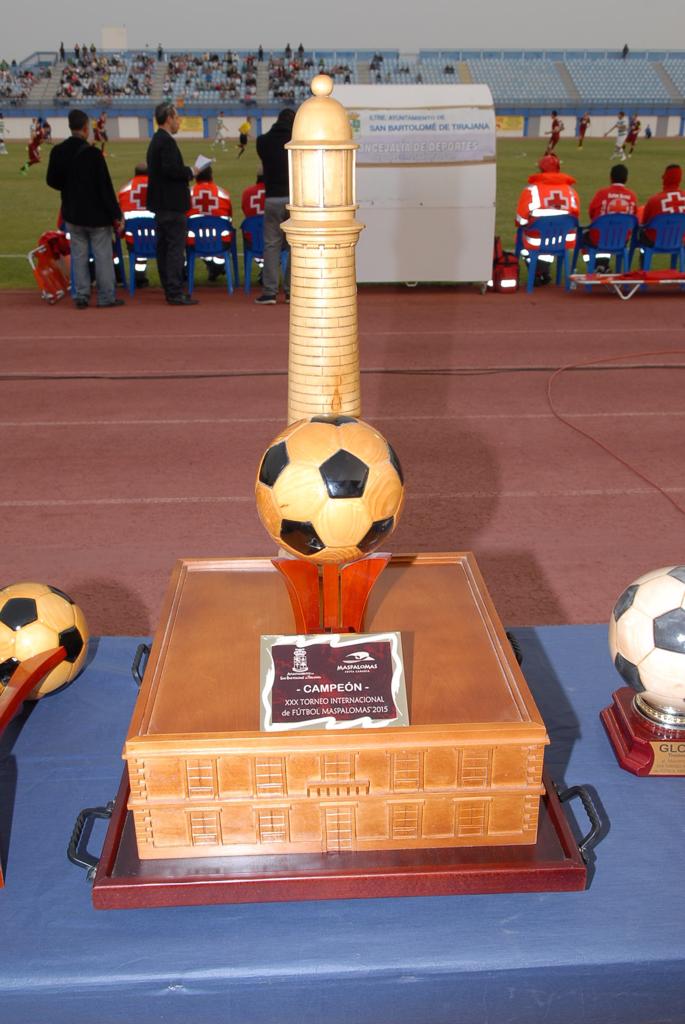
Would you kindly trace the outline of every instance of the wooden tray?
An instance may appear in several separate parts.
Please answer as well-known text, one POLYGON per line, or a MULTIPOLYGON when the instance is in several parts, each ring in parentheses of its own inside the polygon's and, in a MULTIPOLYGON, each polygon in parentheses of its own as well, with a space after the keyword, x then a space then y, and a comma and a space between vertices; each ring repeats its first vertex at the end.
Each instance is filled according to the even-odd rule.
POLYGON ((119 909, 233 903, 549 891, 579 891, 586 887, 587 869, 552 782, 544 773, 545 793, 541 801, 537 844, 532 846, 484 847, 298 855, 142 860, 138 857, 131 813, 127 811, 128 781, 124 772, 93 883, 92 898, 95 909, 119 909))

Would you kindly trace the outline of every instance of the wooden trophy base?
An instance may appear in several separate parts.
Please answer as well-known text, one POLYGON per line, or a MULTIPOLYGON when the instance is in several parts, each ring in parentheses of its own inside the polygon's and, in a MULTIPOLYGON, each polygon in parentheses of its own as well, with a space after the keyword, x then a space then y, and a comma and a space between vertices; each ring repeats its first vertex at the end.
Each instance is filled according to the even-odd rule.
POLYGON ((651 722, 635 708, 635 691, 630 687, 623 687, 613 693, 613 703, 599 714, 610 740, 620 766, 624 769, 638 776, 685 776, 685 729, 671 728, 651 722))
POLYGON ((92 898, 95 909, 129 909, 171 906, 363 898, 584 890, 588 871, 552 783, 544 774, 545 793, 541 799, 538 835, 535 845, 273 856, 221 857, 186 859, 141 860, 138 856, 132 814, 127 809, 129 789, 125 771, 93 883, 92 898))

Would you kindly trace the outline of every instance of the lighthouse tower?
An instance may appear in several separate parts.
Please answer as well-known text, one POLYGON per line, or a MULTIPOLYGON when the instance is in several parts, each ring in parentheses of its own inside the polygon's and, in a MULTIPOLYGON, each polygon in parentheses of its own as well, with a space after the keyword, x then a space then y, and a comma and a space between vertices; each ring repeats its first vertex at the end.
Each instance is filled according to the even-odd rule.
POLYGON ((363 226, 355 220, 355 145, 345 108, 331 97, 334 82, 326 75, 317 75, 311 84, 313 96, 301 105, 294 120, 292 138, 289 144, 290 218, 283 225, 291 250, 288 422, 318 415, 361 415, 355 247, 363 226))

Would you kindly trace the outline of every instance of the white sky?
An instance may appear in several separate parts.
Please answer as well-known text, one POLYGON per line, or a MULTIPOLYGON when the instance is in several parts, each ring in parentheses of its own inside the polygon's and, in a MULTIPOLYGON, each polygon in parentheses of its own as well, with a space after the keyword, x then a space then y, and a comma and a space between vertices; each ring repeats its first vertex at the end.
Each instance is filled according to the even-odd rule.
POLYGON ((410 53, 422 48, 621 48, 626 41, 634 49, 685 48, 685 0, 658 0, 650 5, 641 0, 483 0, 324 0, 316 5, 309 0, 146 0, 36 0, 23 2, 4 18, 0 40, 0 57, 22 59, 37 49, 56 49, 61 39, 69 49, 75 42, 100 45, 102 27, 126 25, 130 48, 155 47, 160 40, 167 49, 244 48, 262 44, 267 51, 281 49, 289 41, 294 49, 301 41, 306 48, 339 49, 386 47, 410 53))

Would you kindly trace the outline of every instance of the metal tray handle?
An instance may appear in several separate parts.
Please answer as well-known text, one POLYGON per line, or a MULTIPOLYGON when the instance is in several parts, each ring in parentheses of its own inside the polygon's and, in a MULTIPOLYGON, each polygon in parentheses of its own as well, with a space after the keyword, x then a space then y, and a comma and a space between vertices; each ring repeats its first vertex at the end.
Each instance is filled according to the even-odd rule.
POLYGON ((142 683, 144 673, 150 653, 151 647, 145 642, 138 644, 131 667, 132 674, 137 686, 140 687, 142 683), (141 670, 141 664, 144 658, 144 663, 141 670))
POLYGON ((69 861, 85 870, 88 881, 93 881, 100 859, 95 857, 86 850, 80 850, 79 847, 87 824, 96 819, 111 819, 115 801, 111 801, 105 806, 83 809, 77 817, 67 850, 67 856, 69 861))
POLYGON ((557 790, 559 801, 563 803, 575 797, 580 799, 591 825, 590 830, 581 839, 578 844, 578 848, 583 860, 587 861, 587 854, 592 850, 599 840, 604 828, 605 824, 586 786, 573 786, 561 791, 557 790))

